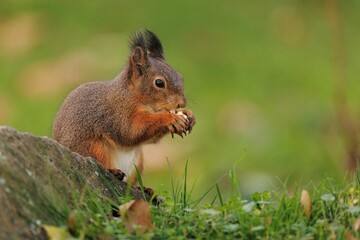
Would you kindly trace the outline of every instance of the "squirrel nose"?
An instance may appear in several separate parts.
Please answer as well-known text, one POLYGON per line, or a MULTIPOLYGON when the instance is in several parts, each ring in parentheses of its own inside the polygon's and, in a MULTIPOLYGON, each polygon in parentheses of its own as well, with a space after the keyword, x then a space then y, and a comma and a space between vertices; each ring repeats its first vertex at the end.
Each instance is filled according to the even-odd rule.
POLYGON ((186 99, 184 98, 182 98, 179 102, 177 106, 177 108, 184 108, 186 105, 186 99))

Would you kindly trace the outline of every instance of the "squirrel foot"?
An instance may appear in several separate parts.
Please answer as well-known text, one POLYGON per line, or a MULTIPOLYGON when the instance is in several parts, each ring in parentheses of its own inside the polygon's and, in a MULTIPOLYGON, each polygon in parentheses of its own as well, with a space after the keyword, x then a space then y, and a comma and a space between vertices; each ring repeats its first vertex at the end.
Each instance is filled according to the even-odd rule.
MULTIPOLYGON (((155 190, 151 188, 147 187, 143 187, 143 190, 146 195, 148 195, 150 200, 152 200, 151 203, 156 206, 157 206, 164 202, 164 200, 157 195, 155 194, 155 190)), ((141 187, 139 187, 138 188, 141 192, 141 187)))
POLYGON ((155 196, 155 190, 151 188, 147 187, 143 187, 137 186, 137 187, 141 192, 142 190, 143 189, 144 193, 150 196, 151 198, 154 194, 155 196))
POLYGON ((110 173, 114 175, 118 180, 123 181, 124 181, 124 180, 126 176, 125 172, 124 174, 120 169, 107 169, 109 172, 110 173))
POLYGON ((150 196, 151 198, 154 194, 155 196, 155 190, 151 188, 147 187, 144 187, 144 192, 150 196))

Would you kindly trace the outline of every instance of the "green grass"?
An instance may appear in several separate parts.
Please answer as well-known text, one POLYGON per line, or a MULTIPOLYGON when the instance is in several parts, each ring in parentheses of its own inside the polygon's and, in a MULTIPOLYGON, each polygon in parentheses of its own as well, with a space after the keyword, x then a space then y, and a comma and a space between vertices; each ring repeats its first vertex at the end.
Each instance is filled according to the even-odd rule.
MULTIPOLYGON (((105 203, 98 200, 92 193, 84 192, 78 207, 71 212, 69 217, 70 221, 62 227, 71 232, 74 239, 346 239, 355 239, 360 237, 360 231, 353 226, 360 218, 360 182, 358 177, 342 186, 337 185, 330 179, 325 179, 320 184, 298 187, 290 193, 284 187, 273 191, 256 192, 248 199, 242 198, 238 189, 234 189, 233 195, 225 200, 217 184, 211 191, 205 191, 204 195, 215 195, 213 203, 198 205, 200 199, 195 200, 191 199, 192 188, 187 181, 187 166, 186 164, 182 180, 178 181, 173 180, 174 185, 172 194, 160 193, 165 200, 158 206, 151 206, 152 221, 155 227, 153 231, 145 233, 136 232, 131 234, 126 230, 122 218, 112 218, 113 202, 105 203), (303 188, 307 189, 310 193, 311 199, 311 216, 307 218, 300 200, 300 195, 303 188)), ((234 183, 236 177, 228 175, 234 183)), ((120 198, 122 202, 127 200, 120 198)))

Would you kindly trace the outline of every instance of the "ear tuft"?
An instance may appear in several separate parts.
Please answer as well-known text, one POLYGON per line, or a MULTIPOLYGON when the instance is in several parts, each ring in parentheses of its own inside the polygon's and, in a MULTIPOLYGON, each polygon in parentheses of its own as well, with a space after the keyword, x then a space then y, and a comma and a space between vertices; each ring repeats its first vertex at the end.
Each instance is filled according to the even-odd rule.
POLYGON ((137 47, 139 47, 145 51, 150 56, 155 58, 164 59, 163 50, 162 45, 158 37, 152 32, 146 29, 142 29, 142 30, 137 31, 132 38, 130 42, 130 47, 133 52, 137 47))

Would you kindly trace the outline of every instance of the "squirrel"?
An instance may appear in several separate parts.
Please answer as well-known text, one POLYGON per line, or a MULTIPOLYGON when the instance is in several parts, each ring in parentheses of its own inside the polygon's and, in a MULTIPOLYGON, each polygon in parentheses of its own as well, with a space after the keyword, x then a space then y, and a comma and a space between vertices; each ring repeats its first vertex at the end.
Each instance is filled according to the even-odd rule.
POLYGON ((68 95, 56 115, 53 126, 53 138, 61 144, 82 155, 93 157, 103 165, 103 167, 127 182, 135 185, 137 181, 135 165, 141 174, 144 167, 142 145, 152 143, 156 143, 164 136, 169 133, 174 137, 174 133, 182 137, 191 131, 196 121, 192 111, 184 109, 186 105, 186 99, 184 95, 183 77, 165 61, 162 44, 157 36, 147 29, 136 31, 130 42, 131 53, 125 67, 113 80, 92 82, 82 84, 68 95))

